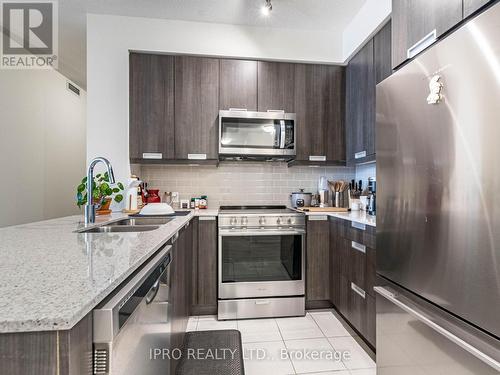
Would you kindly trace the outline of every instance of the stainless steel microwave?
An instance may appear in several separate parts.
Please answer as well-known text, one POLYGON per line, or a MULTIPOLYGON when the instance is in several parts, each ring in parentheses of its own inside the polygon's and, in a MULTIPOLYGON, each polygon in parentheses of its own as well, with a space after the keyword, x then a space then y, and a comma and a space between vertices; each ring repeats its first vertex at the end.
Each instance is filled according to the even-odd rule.
POLYGON ((296 115, 292 113, 285 113, 280 111, 266 112, 254 112, 243 110, 224 110, 219 112, 219 154, 222 159, 242 159, 246 158, 251 159, 259 159, 264 158, 288 160, 292 159, 296 154, 296 132, 295 127, 296 115))

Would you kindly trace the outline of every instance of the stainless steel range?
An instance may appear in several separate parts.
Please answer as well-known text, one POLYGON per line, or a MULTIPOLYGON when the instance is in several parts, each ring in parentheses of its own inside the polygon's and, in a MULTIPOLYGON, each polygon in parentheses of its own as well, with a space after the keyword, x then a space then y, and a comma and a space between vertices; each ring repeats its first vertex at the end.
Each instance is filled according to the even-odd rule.
POLYGON ((219 320, 269 317, 298 316, 305 315, 305 216, 284 206, 222 206, 219 214, 218 285, 219 289, 218 316, 219 320))

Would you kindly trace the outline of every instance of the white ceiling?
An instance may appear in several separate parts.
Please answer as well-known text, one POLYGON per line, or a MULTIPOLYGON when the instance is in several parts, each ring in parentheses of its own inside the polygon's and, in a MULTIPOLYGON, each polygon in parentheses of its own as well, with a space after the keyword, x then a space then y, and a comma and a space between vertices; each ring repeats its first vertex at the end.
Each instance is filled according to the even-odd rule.
POLYGON ((59 0, 59 70, 82 87, 86 87, 86 14, 90 13, 183 20, 190 21, 209 22, 262 27, 328 31, 334 33, 341 33, 349 22, 367 0, 272 0, 273 10, 269 17, 261 16, 260 9, 265 0, 85 0, 59 0))

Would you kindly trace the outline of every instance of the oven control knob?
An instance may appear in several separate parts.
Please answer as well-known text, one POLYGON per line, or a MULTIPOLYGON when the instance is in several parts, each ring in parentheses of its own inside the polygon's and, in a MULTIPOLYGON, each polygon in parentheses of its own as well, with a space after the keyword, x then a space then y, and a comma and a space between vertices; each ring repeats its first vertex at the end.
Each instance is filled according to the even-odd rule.
POLYGON ((234 217, 230 219, 230 225, 235 226, 237 223, 237 219, 234 217))
POLYGON ((278 217, 276 221, 276 223, 278 226, 281 225, 282 221, 282 219, 278 217))
POLYGON ((265 218, 266 217, 260 217, 259 222, 260 225, 265 225, 265 221, 266 223, 265 218))
POLYGON ((247 226, 248 222, 248 221, 247 217, 242 217, 241 219, 241 223, 243 226, 247 226))
POLYGON ((287 223, 289 225, 293 225, 294 223, 294 222, 293 218, 288 218, 287 223))

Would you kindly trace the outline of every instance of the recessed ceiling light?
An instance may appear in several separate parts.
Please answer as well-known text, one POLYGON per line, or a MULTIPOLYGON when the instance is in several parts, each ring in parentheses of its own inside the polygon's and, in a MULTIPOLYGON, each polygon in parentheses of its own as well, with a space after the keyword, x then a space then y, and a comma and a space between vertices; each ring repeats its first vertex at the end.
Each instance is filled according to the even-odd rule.
POLYGON ((262 6, 261 11, 264 16, 269 16, 270 12, 271 12, 272 8, 271 0, 265 0, 265 4, 262 6))

